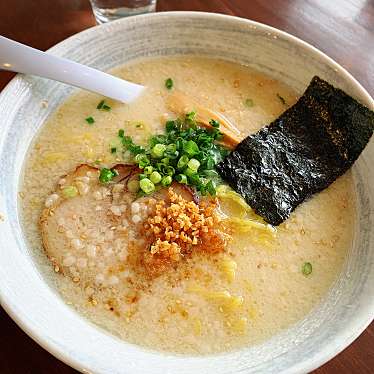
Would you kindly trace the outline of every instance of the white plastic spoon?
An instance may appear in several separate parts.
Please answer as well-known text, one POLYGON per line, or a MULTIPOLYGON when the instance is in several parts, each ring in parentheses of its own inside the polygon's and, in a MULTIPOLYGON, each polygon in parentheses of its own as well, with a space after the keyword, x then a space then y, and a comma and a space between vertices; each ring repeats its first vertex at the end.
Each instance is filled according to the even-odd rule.
POLYGON ((0 69, 16 72, 30 74, 58 81, 88 90, 122 102, 129 103, 134 100, 142 93, 144 86, 129 82, 92 68, 63 58, 57 57, 14 41, 0 35, 0 69))

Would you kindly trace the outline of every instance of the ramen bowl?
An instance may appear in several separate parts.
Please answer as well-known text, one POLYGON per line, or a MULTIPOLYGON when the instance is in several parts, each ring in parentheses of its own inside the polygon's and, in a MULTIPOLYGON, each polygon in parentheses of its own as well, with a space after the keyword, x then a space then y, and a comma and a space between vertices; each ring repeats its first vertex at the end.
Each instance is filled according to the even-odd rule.
MULTIPOLYGON (((22 329, 44 348, 61 360, 80 371, 90 373, 191 373, 196 372, 209 374, 238 373, 306 373, 316 368, 333 357, 346 347, 368 326, 374 315, 374 235, 372 231, 373 219, 374 176, 372 167, 374 160, 374 146, 369 144, 353 168, 357 212, 354 239, 340 275, 322 301, 304 319, 260 344, 230 352, 204 356, 175 355, 147 349, 129 343, 111 335, 88 321, 63 302, 50 281, 45 278, 26 241, 20 222, 19 186, 22 176, 22 168, 29 146, 48 117, 75 89, 56 82, 26 75, 17 75, 2 92, 0 98, 0 213, 3 218, 0 222, 0 296, 1 304, 22 329)), ((178 55, 194 55, 212 57, 246 65, 286 84, 301 94, 313 76, 317 75, 343 90, 373 110, 374 106, 372 98, 350 74, 330 58, 310 45, 288 34, 265 25, 239 18, 224 15, 192 12, 168 12, 132 17, 95 27, 73 36, 50 49, 49 53, 76 61, 105 71, 139 58, 178 55)))

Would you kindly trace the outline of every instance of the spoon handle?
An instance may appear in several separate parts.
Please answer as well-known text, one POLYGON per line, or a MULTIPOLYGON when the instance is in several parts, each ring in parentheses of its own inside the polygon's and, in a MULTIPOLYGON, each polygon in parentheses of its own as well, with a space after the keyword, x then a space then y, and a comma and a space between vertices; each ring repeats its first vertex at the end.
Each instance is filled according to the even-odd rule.
POLYGON ((58 57, 14 41, 0 35, 0 69, 16 72, 34 75, 58 81, 94 92, 122 102, 130 103, 140 95, 144 88, 143 86, 130 82, 121 79, 100 71, 64 58, 58 57))

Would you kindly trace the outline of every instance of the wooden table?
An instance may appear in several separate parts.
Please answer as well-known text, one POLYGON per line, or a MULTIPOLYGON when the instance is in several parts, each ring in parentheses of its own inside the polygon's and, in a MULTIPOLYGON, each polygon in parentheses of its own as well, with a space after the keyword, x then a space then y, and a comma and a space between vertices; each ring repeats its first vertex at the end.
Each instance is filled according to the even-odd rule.
MULTIPOLYGON (((170 0, 158 0, 158 11, 175 10, 190 10, 216 12, 244 17, 271 25, 301 38, 325 52, 353 74, 370 93, 374 97, 374 0, 341 0, 336 2, 328 0, 170 0)), ((0 0, 0 34, 40 49, 45 50, 69 36, 94 25, 95 21, 87 0, 0 0)), ((8 317, 0 307, 0 329, 1 335, 0 374, 28 373, 33 374, 64 374, 77 372, 55 358, 36 344, 8 317)), ((316 371, 317 374, 350 374, 354 373, 367 374, 374 373, 374 322, 349 348, 316 371)), ((0 72, 0 91, 12 77, 11 73, 0 72)))

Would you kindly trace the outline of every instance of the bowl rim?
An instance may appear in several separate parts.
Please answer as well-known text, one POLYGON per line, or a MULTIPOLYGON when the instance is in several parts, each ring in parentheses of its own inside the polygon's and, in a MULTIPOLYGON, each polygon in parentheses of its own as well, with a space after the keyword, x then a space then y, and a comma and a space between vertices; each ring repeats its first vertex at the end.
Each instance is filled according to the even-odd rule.
MULTIPOLYGON (((311 44, 289 33, 263 23, 236 16, 217 13, 193 11, 169 11, 144 14, 129 17, 103 24, 94 26, 84 30, 65 39, 51 47, 46 52, 53 54, 59 52, 60 48, 79 39, 79 38, 90 34, 94 35, 99 28, 110 28, 113 24, 126 23, 129 18, 133 19, 152 18, 175 17, 188 17, 192 18, 205 17, 213 19, 232 21, 253 26, 264 31, 280 36, 296 45, 307 49, 321 58, 328 64, 334 67, 337 73, 345 77, 360 93, 364 97, 370 106, 374 108, 374 100, 366 90, 357 80, 353 75, 326 54, 311 44)), ((355 319, 354 326, 341 330, 335 335, 334 344, 330 344, 328 349, 318 353, 318 355, 307 359, 302 362, 293 364, 287 371, 287 373, 305 373, 316 369, 334 357, 350 345, 368 326, 374 318, 374 299, 365 308, 358 311, 355 319)), ((82 372, 91 373, 95 372, 94 368, 88 370, 82 366, 82 361, 70 355, 55 343, 49 341, 42 331, 34 326, 32 322, 23 315, 18 315, 16 305, 12 305, 5 297, 0 283, 0 303, 6 312, 19 327, 31 338, 47 351, 66 364, 75 369, 82 372)), ((18 78, 23 75, 17 74, 3 89, 0 93, 0 100, 12 90, 18 78)))

